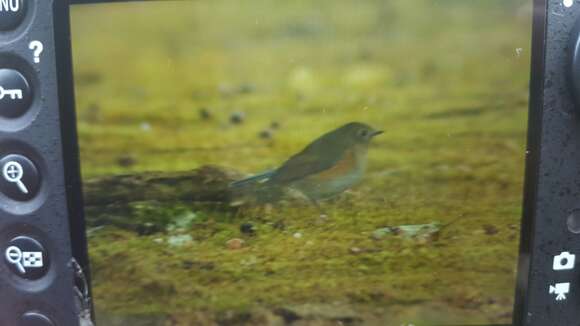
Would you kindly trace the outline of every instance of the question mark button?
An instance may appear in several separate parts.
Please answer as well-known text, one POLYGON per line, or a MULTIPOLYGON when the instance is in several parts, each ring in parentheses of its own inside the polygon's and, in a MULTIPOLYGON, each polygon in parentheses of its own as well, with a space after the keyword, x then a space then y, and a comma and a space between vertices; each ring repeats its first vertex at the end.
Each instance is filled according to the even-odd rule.
POLYGON ((37 40, 36 40, 29 42, 29 49, 33 51, 34 61, 36 63, 40 63, 40 56, 42 53, 44 49, 44 47, 43 43, 37 40))

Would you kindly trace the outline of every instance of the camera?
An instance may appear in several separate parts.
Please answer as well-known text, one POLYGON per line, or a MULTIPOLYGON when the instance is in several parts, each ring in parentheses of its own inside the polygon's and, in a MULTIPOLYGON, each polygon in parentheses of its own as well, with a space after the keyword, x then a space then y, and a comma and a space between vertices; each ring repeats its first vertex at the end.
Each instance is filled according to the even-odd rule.
POLYGON ((553 270, 557 271, 558 270, 569 270, 574 268, 575 264, 575 255, 571 254, 568 252, 562 252, 561 254, 554 257, 553 268, 553 270))
POLYGON ((430 1, 331 0, 309 1, 257 0, 173 1, 37 0, 0 0, 0 326, 121 325, 393 325, 438 326, 449 325, 577 326, 580 319, 580 274, 575 258, 580 252, 580 173, 580 2, 569 0, 436 2, 430 1))

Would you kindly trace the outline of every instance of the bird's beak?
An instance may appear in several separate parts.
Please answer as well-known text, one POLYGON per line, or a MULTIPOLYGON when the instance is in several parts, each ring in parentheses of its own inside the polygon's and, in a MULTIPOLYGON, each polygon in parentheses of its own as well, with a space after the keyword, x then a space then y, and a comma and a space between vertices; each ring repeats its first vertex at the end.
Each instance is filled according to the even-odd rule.
POLYGON ((380 130, 378 131, 374 131, 371 135, 371 137, 374 137, 384 133, 384 131, 380 130))

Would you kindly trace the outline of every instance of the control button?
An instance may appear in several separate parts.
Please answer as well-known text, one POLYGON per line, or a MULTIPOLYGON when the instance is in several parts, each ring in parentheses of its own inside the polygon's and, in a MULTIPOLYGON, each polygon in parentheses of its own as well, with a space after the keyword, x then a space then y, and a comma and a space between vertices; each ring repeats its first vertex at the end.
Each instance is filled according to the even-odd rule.
POLYGON ((39 313, 35 312, 28 312, 21 317, 19 322, 19 326, 54 326, 54 323, 47 317, 39 313))
POLYGON ((30 108, 32 101, 32 92, 29 83, 22 74, 15 70, 6 68, 4 69, 0 69, 0 117, 9 118, 16 118, 22 116, 30 108))
POLYGON ((26 12, 26 0, 0 0, 0 31, 6 31, 11 30, 15 28, 22 22, 26 12))
POLYGON ((22 278, 29 280, 36 280, 41 278, 47 274, 50 262, 48 254, 42 245, 35 239, 25 236, 20 236, 11 240, 8 244, 3 247, 4 262, 12 272, 22 278))
POLYGON ((40 174, 34 163, 24 156, 15 154, 11 154, 0 159, 0 192, 13 200, 22 201, 26 201, 35 197, 39 191, 41 180, 40 174))
POLYGON ((580 209, 574 209, 570 214, 567 219, 567 226, 569 231, 575 234, 580 234, 580 209))
POLYGON ((570 270, 574 269, 575 263, 575 255, 568 252, 562 252, 561 254, 554 256, 553 263, 553 270, 557 271, 566 270, 570 270))

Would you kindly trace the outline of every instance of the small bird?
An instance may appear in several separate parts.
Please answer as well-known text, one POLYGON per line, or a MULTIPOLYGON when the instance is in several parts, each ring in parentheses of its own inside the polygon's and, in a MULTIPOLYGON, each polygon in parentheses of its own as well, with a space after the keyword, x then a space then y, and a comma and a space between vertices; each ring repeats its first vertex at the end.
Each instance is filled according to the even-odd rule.
POLYGON ((334 197, 355 185, 361 180, 366 170, 368 146, 373 138, 384 132, 374 129, 366 124, 358 122, 351 122, 325 134, 312 142, 301 151, 290 158, 278 168, 241 180, 231 183, 231 187, 241 189, 251 186, 259 186, 261 194, 276 193, 285 188, 295 189, 307 197, 315 206, 321 210, 318 201, 334 197))

